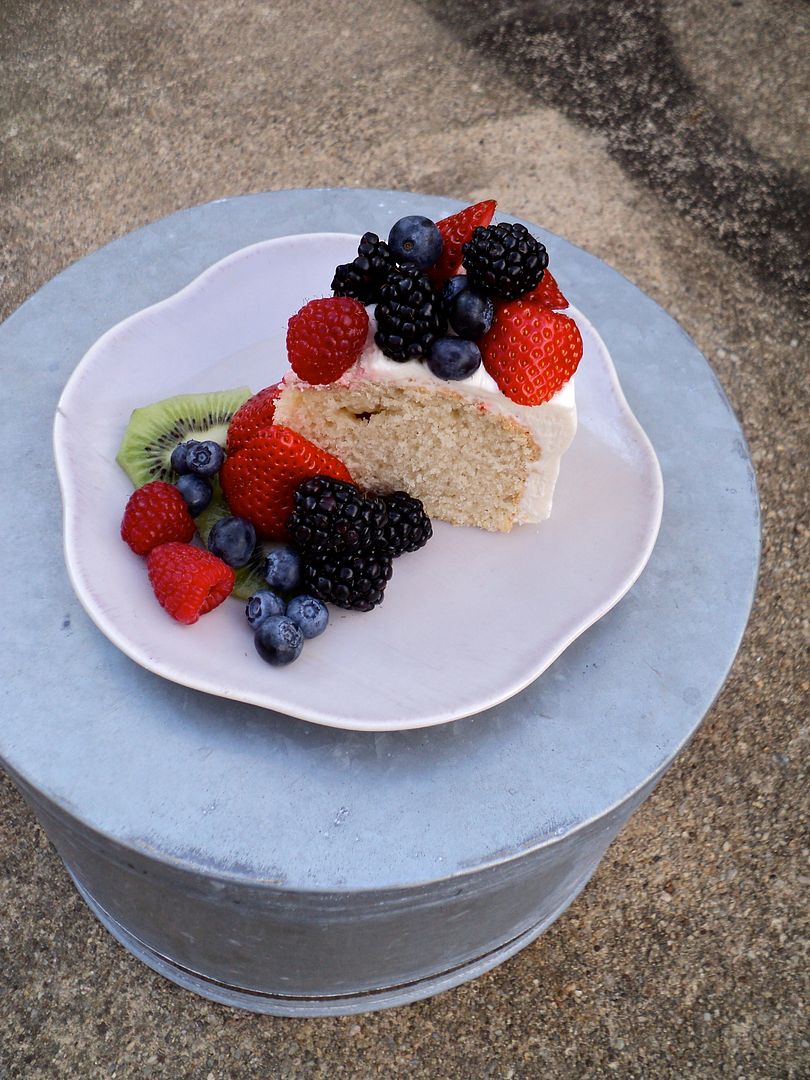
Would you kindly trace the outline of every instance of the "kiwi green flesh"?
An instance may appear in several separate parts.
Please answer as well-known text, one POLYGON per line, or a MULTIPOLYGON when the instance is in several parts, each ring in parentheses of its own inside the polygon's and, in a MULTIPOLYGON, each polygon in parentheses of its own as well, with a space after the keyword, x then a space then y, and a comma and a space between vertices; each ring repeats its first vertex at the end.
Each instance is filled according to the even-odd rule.
POLYGON ((177 445, 189 439, 210 440, 218 443, 225 448, 228 426, 235 412, 252 395, 248 386, 233 389, 207 393, 177 395, 134 410, 126 430, 116 459, 136 487, 155 480, 174 482, 176 475, 170 464, 171 453, 177 445))
MULTIPOLYGON (((271 542, 258 541, 251 559, 247 565, 235 571, 235 582, 232 595, 245 601, 258 590, 267 587, 264 571, 267 555, 278 545, 271 542)), ((197 516, 195 520, 201 538, 206 545, 210 532, 217 520, 232 513, 217 485, 215 485, 215 493, 209 506, 197 516)))

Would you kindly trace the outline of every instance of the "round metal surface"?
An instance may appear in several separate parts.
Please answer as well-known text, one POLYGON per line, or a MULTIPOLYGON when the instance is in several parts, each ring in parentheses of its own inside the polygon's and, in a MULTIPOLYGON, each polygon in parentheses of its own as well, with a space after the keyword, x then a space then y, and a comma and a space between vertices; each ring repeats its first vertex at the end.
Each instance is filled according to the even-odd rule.
POLYGON ((51 281, 0 327, 7 443, 20 451, 15 468, 3 472, 2 510, 7 576, 0 602, 2 712, 0 758, 32 805, 105 924, 138 955, 179 982, 224 1001, 281 1013, 356 1011, 370 992, 372 1008, 421 996, 478 972, 538 933, 588 879, 611 838, 695 730, 723 683, 744 629, 756 584, 760 525, 754 476, 739 426, 711 370, 689 338, 657 305, 603 262, 538 228, 563 291, 595 324, 611 352, 630 406, 654 444, 665 478, 664 516, 656 548, 640 580, 618 606, 574 643, 541 678, 516 697, 478 716, 422 731, 368 735, 328 729, 177 686, 145 671, 116 650, 89 621, 69 587, 62 558, 58 491, 49 442, 54 410, 67 376, 90 345, 118 320, 173 293, 222 256, 265 238, 297 232, 385 230, 406 212, 441 216, 462 204, 423 195, 361 190, 303 190, 244 196, 187 210, 130 234, 85 258, 51 281), (337 944, 320 969, 283 966, 328 924, 337 944), (289 952, 279 951, 264 970, 255 955, 263 920, 291 930, 289 952), (435 928, 433 942, 411 937, 407 964, 389 944, 419 924, 435 928), (235 994, 283 995, 284 986, 305 1005, 251 1004, 235 994), (465 934, 454 942, 442 918, 463 902, 465 934), (529 880, 537 889, 523 908, 508 899, 529 880), (188 911, 172 925, 170 906, 206 911, 197 925, 188 911), (311 1003, 329 996, 353 998, 345 1008, 311 1003), (254 922, 227 920, 244 903, 254 922), (366 933, 384 912, 385 933, 366 933))

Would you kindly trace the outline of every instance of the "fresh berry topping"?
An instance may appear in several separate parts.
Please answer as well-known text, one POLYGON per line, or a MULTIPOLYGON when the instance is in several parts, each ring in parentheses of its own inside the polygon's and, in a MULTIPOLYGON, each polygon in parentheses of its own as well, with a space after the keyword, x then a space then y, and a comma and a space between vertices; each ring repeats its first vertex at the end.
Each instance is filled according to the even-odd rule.
POLYGON ((289 532, 303 554, 308 558, 329 552, 345 554, 366 550, 373 547, 385 524, 387 515, 383 501, 379 498, 364 495, 355 485, 325 476, 317 476, 299 485, 294 496, 294 510, 287 523, 289 532))
POLYGON ((127 502, 121 525, 121 537, 137 555, 146 555, 157 546, 172 541, 189 542, 195 533, 195 524, 181 494, 174 486, 163 481, 153 481, 135 490, 127 502))
POLYGON ((282 384, 278 383, 267 387, 251 397, 240 407, 234 415, 229 426, 227 436, 227 451, 232 454, 246 444, 263 429, 272 425, 275 411, 275 404, 282 391, 282 384))
POLYGON ((187 461, 187 455, 190 449, 198 445, 197 440, 189 440, 185 442, 177 444, 172 452, 170 459, 170 465, 172 470, 179 475, 189 474, 190 470, 187 461))
POLYGON ((309 592, 323 600, 344 608, 362 611, 369 611, 382 602, 385 588, 392 574, 392 559, 390 555, 371 552, 349 555, 335 555, 331 553, 309 558, 305 564, 305 586, 309 592))
POLYGON ((504 299, 516 299, 539 283, 548 262, 548 255, 543 244, 531 235, 523 225, 516 223, 501 223, 483 228, 475 228, 471 238, 463 247, 463 261, 470 280, 470 287, 480 292, 504 299))
POLYGON ((410 263, 424 270, 434 265, 441 255, 443 246, 442 235, 437 226, 432 220, 420 215, 409 215, 398 220, 391 228, 388 239, 388 246, 395 259, 402 263, 410 263))
POLYGON ((489 297, 482 296, 468 288, 459 292, 451 302, 449 306, 449 320, 451 327, 455 330, 459 337, 475 341, 490 329, 494 315, 494 301, 489 297))
POLYGON ((368 314, 359 300, 346 297, 330 297, 311 301, 290 318, 287 331, 287 350, 291 367, 300 378, 311 384, 324 384, 334 382, 357 360, 364 346, 368 332, 368 314))
POLYGON ((443 337, 434 341, 427 358, 427 366, 434 375, 443 380, 462 380, 473 374, 481 365, 481 353, 478 346, 475 342, 458 337, 443 337))
POLYGON ((562 310, 570 306, 568 301, 560 290, 556 281, 550 271, 546 268, 539 284, 533 289, 526 293, 523 299, 557 310, 562 310))
POLYGON ((248 600, 245 611, 248 624, 255 630, 264 621, 271 616, 285 614, 286 608, 284 600, 275 593, 268 589, 256 591, 248 600))
POLYGON ((443 238, 443 247, 441 256, 436 264, 429 270, 429 276, 436 285, 457 274, 462 264, 462 247, 471 238, 475 227, 487 227, 491 222, 496 206, 495 200, 487 200, 470 206, 459 212, 437 222, 437 226, 443 238))
POLYGON ((431 521, 425 512, 421 501, 402 491, 398 491, 384 497, 387 513, 387 520, 378 549, 394 557, 417 550, 426 544, 433 534, 431 521))
POLYGON ((285 426, 275 425, 266 429, 235 453, 228 456, 220 472, 220 482, 229 507, 235 515, 246 518, 253 523, 261 539, 287 539, 286 522, 292 512, 295 489, 304 480, 320 474, 351 482, 351 476, 341 461, 285 426))
POLYGON ((297 659, 303 648, 304 636, 300 628, 290 619, 281 614, 271 616, 260 623, 254 637, 255 646, 260 656, 269 663, 275 666, 282 666, 290 663, 297 659))
POLYGON ((364 304, 376 303, 380 298, 380 291, 389 274, 397 269, 396 262, 386 243, 380 240, 376 234, 368 232, 362 236, 357 256, 351 263, 339 265, 336 269, 331 288, 336 296, 352 297, 364 304))
POLYGON ((506 396, 520 405, 538 405, 550 399, 573 375, 582 356, 583 346, 581 335, 574 319, 555 311, 521 299, 501 306, 497 309, 491 330, 479 341, 485 367, 506 396))
POLYGON ((443 283, 439 295, 444 311, 448 313, 452 303, 458 295, 468 287, 468 280, 466 275, 455 275, 443 283))
POLYGON ((190 514, 195 517, 205 510, 211 501, 213 492, 212 484, 208 479, 191 473, 187 473, 179 476, 175 486, 185 501, 190 514))
POLYGON ((222 447, 210 439, 187 446, 185 461, 187 472, 206 478, 214 476, 220 469, 225 457, 222 447))
POLYGON ((284 593, 291 593, 296 591, 300 586, 302 578, 302 570, 301 557, 295 549, 285 545, 274 550, 269 553, 265 562, 264 575, 271 589, 284 593))
POLYGON ((247 565, 253 553, 257 541, 256 530, 251 521, 235 516, 224 516, 215 522, 208 535, 207 544, 208 550, 230 566, 237 569, 247 565))
POLYGON ((381 292, 382 298, 376 309, 377 330, 375 334, 375 341, 385 355, 398 362, 403 362, 426 353, 435 338, 442 335, 446 328, 446 322, 439 299, 427 277, 414 265, 406 265, 390 275, 381 292))
POLYGON ((169 542, 154 548, 148 556, 147 567, 150 583, 161 606, 177 621, 187 624, 195 623, 199 617, 216 607, 229 596, 234 584, 235 575, 233 569, 210 553, 186 543, 169 542))
POLYGON ((323 601, 311 596, 302 595, 292 599, 287 606, 286 613, 287 617, 299 627, 305 639, 310 639, 320 635, 326 628, 329 618, 328 610, 323 601))

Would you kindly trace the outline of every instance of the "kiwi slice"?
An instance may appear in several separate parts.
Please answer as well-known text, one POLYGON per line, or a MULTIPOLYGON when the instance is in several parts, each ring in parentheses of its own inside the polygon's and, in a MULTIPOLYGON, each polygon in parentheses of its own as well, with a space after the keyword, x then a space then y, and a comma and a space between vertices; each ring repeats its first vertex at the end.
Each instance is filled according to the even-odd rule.
MULTIPOLYGON (((235 571, 235 584, 231 594, 245 601, 259 589, 268 588, 264 573, 266 557, 278 544, 259 540, 247 565, 235 571)), ((217 483, 214 486, 214 494, 208 507, 197 516, 195 520, 199 534, 205 544, 212 529, 217 520, 232 513, 217 483)))
POLYGON ((251 390, 245 386, 234 389, 208 393, 179 395, 133 410, 116 459, 137 488, 153 480, 172 482, 177 478, 169 463, 174 447, 188 439, 211 440, 225 447, 229 422, 237 410, 251 395, 251 390))

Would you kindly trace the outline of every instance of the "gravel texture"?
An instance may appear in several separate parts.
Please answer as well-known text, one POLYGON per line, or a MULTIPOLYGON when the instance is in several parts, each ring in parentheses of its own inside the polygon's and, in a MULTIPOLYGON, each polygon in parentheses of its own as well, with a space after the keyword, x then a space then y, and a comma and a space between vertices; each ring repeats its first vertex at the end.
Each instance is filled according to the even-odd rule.
POLYGON ((234 0, 4 1, 0 15, 0 316, 6 316, 55 273, 101 244, 181 207, 236 193, 282 187, 348 185, 411 189, 470 199, 487 196, 591 250, 622 271, 675 316, 713 364, 745 429, 759 478, 763 519, 763 563, 758 598, 737 664, 702 729, 616 843, 580 899, 540 940, 492 973, 428 1002, 355 1019, 285 1020, 240 1013, 193 998, 137 963, 102 930, 77 896, 58 858, 10 782, 0 780, 0 1077, 42 1078, 441 1077, 798 1077, 810 1074, 810 1031, 802 1008, 807 986, 808 489, 807 223, 810 218, 807 44, 810 18, 803 0, 665 0, 547 0, 546 4, 320 0, 266 4, 234 0))

